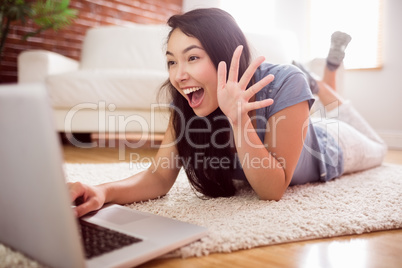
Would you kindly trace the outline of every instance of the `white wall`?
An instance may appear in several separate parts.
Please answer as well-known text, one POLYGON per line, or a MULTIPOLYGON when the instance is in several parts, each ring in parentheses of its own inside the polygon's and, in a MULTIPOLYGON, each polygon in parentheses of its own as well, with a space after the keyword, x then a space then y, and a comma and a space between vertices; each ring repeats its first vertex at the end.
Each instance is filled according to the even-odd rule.
POLYGON ((391 148, 398 148, 402 149, 402 51, 402 32, 401 28, 402 22, 402 1, 398 0, 384 0, 384 12, 383 16, 384 20, 383 31, 383 68, 379 70, 353 71, 348 71, 345 76, 345 96, 349 98, 358 110, 386 141, 391 148))
MULTIPOLYGON (((390 148, 398 148, 402 149, 402 55, 402 31, 400 27, 402 24, 402 1, 398 0, 383 0, 384 4, 383 45, 383 68, 376 70, 347 70, 344 79, 344 96, 352 102, 356 108, 363 116, 384 139, 388 144, 390 148)), ((308 55, 308 10, 309 0, 277 0, 277 17, 276 28, 290 30, 296 32, 300 42, 302 54, 308 55)), ((356 14, 358 20, 358 10, 356 14)))
POLYGON ((200 8, 220 7, 220 0, 183 0, 183 5, 182 9, 184 13, 193 9, 200 8))
MULTIPOLYGON (((390 148, 398 148, 402 149, 402 31, 400 27, 402 24, 402 0, 384 0, 383 49, 383 68, 376 70, 349 70, 345 73, 343 95, 352 102, 356 108, 363 116, 384 139, 388 144, 390 148)), ((302 55, 308 55, 308 14, 309 0, 276 0, 275 6, 276 12, 276 19, 275 28, 294 31, 299 39, 301 58, 303 60, 308 60, 302 55)), ((219 6, 218 1, 208 0, 183 0, 183 6, 184 10, 188 10, 199 3, 212 6, 219 6)), ((358 20, 358 9, 355 16, 358 20)))

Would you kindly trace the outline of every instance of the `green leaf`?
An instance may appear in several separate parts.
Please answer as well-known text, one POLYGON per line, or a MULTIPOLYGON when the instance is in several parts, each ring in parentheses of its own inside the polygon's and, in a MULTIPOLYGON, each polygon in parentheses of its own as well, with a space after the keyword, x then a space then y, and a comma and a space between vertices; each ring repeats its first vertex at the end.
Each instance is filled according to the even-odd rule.
POLYGON ((49 29, 58 30, 72 23, 72 21, 76 18, 77 10, 69 9, 68 6, 70 2, 69 0, 48 0, 44 1, 40 0, 32 5, 33 14, 32 18, 37 25, 42 29, 49 29))

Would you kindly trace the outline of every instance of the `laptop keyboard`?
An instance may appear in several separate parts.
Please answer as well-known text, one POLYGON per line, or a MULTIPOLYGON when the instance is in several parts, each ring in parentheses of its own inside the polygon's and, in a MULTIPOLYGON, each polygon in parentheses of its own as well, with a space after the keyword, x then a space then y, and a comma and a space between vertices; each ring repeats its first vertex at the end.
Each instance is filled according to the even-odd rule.
POLYGON ((79 220, 82 240, 83 241, 86 258, 89 259, 120 248, 142 241, 141 239, 134 237, 112 230, 81 220, 79 220))

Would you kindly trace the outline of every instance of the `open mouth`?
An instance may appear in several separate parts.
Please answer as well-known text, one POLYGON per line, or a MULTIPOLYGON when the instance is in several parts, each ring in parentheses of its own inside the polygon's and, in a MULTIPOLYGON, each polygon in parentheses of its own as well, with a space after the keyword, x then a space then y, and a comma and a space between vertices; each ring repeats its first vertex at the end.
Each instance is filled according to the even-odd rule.
POLYGON ((183 91, 188 97, 189 105, 193 108, 194 108, 200 105, 203 99, 204 95, 204 89, 200 87, 191 87, 193 88, 188 88, 183 90, 183 91))

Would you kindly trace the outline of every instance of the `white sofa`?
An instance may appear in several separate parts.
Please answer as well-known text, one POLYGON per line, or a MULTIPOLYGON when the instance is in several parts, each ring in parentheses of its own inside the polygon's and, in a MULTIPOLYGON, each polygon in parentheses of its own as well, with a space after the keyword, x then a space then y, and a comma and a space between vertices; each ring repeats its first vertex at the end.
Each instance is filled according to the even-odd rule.
POLYGON ((46 84, 56 116, 56 126, 58 131, 79 133, 84 132, 114 133, 123 131, 132 132, 165 132, 168 120, 167 107, 162 103, 162 108, 158 110, 157 93, 160 87, 168 77, 164 52, 164 44, 168 31, 167 27, 160 25, 133 25, 129 27, 109 26, 89 29, 83 42, 81 58, 78 62, 53 52, 38 50, 25 51, 20 54, 18 60, 18 83, 42 82, 46 84))
MULTIPOLYGON (((168 77, 166 66, 165 51, 166 40, 169 29, 164 25, 148 25, 134 24, 128 27, 118 26, 105 26, 88 30, 84 39, 81 57, 79 62, 49 51, 39 50, 24 51, 18 57, 18 77, 19 83, 41 82, 46 84, 55 114, 57 131, 71 133, 120 133, 124 132, 151 133, 164 133, 167 126, 169 115, 165 98, 159 105, 156 96, 161 85, 168 77)), ((246 34, 255 56, 264 55, 269 63, 291 63, 291 60, 299 58, 299 51, 297 39, 293 33, 282 31, 276 31, 265 34, 246 34)))

